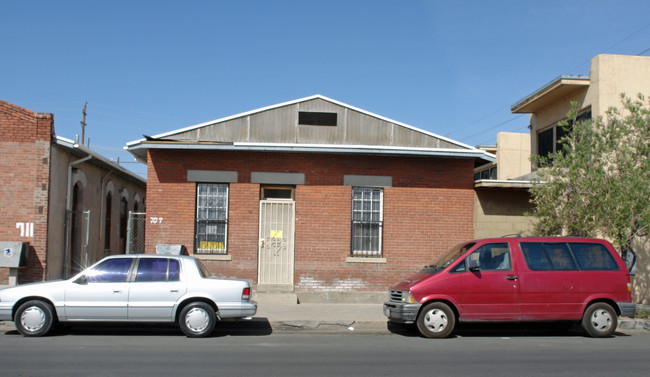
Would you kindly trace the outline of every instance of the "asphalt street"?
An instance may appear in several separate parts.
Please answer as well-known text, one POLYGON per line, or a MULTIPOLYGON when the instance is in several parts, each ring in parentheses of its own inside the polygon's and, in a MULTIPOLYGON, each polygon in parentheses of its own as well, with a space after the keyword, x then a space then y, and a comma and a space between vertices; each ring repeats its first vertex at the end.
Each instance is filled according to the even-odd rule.
POLYGON ((107 326, 97 327, 75 326, 41 338, 25 338, 13 330, 0 331, 0 368, 4 376, 150 376, 208 375, 253 376, 409 375, 494 376, 646 376, 650 366, 647 351, 650 347, 650 333, 643 331, 617 332, 615 337, 604 339, 587 338, 580 331, 530 327, 507 327, 473 326, 460 329, 453 338, 437 340, 422 338, 408 326, 379 334, 360 334, 352 331, 324 333, 316 331, 274 331, 260 323, 258 328, 251 332, 234 326, 219 329, 212 337, 201 339, 187 339, 173 326, 107 326))

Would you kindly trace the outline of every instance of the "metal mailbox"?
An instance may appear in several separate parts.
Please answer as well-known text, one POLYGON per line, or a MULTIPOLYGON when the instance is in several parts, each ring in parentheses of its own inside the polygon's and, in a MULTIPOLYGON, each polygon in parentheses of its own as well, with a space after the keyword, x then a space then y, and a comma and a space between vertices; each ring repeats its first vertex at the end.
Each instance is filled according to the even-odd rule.
POLYGON ((186 249, 183 245, 179 244, 160 244, 156 245, 156 254, 171 255, 187 255, 187 253, 186 249))
POLYGON ((20 268, 26 266, 28 252, 29 250, 29 242, 14 242, 0 241, 0 251, 3 253, 0 257, 0 267, 20 268))

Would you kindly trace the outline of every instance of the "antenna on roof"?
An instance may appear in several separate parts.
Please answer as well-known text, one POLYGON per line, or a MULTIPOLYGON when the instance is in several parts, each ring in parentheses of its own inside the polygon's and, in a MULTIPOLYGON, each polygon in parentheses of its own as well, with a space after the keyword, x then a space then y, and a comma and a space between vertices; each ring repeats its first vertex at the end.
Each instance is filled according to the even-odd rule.
POLYGON ((86 122, 86 118, 87 112, 86 114, 87 105, 87 101, 84 105, 82 113, 83 113, 83 118, 80 123, 81 123, 82 131, 81 140, 81 144, 84 145, 85 143, 85 132, 86 122))

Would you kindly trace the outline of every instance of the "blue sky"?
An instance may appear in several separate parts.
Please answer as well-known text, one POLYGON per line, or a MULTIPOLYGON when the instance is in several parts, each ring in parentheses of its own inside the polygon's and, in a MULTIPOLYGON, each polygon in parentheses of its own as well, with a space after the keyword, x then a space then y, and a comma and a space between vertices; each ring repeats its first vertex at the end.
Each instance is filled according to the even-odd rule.
POLYGON ((87 132, 92 150, 129 164, 124 167, 144 176, 146 165, 130 163, 134 158, 121 148, 130 141, 259 108, 318 94, 472 145, 493 144, 499 131, 527 132, 528 115, 510 114, 510 106, 561 74, 589 74, 590 58, 602 53, 650 56, 650 1, 524 1, 335 1, 64 1, 0 1, 0 99, 39 112, 54 113, 56 134, 71 139, 81 132, 80 122, 83 105, 88 102, 87 132))

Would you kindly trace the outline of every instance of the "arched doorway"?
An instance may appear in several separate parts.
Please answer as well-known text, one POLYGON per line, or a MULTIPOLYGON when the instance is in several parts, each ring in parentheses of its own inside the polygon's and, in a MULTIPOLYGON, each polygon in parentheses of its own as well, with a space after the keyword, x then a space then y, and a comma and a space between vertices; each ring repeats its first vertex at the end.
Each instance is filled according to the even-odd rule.
POLYGON ((122 254, 126 254, 127 228, 128 204, 126 198, 122 197, 120 201, 120 221, 119 230, 120 252, 122 254))
POLYGON ((86 250, 85 239, 85 226, 87 214, 83 212, 83 206, 82 208, 84 190, 81 182, 77 182, 73 187, 72 191, 71 210, 69 214, 70 236, 68 272, 69 270, 72 276, 85 268, 87 263, 87 255, 84 256, 86 250))

